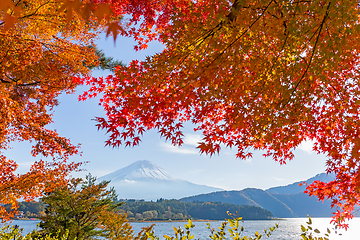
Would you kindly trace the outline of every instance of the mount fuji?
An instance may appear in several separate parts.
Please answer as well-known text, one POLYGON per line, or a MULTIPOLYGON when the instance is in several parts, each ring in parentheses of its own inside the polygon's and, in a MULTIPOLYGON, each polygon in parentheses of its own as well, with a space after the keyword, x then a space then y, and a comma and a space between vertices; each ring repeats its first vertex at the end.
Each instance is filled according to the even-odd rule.
POLYGON ((125 199, 133 199, 156 200, 161 198, 166 199, 174 199, 218 191, 222 191, 223 189, 202 185, 195 184, 172 176, 164 170, 147 160, 141 160, 97 179, 100 181, 111 181, 109 186, 114 188, 118 194, 118 198, 125 199))

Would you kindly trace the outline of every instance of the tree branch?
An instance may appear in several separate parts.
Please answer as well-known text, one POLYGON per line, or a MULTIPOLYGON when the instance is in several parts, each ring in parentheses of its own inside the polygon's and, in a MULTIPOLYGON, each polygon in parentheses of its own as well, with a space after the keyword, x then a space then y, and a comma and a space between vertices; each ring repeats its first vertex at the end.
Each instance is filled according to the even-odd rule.
POLYGON ((315 42, 314 45, 311 56, 310 57, 309 62, 307 65, 305 70, 299 80, 294 87, 287 101, 282 107, 281 109, 285 109, 284 108, 291 100, 291 98, 297 89, 307 73, 309 69, 315 54, 316 48, 319 41, 320 35, 323 27, 328 16, 331 3, 332 2, 329 2, 326 12, 321 23, 318 31, 319 31, 315 42))

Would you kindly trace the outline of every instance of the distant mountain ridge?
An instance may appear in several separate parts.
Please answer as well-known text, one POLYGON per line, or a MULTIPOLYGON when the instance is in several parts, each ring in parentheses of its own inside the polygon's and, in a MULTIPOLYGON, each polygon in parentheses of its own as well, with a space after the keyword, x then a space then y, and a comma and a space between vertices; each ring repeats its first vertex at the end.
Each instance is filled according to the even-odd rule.
MULTIPOLYGON (((180 199, 182 201, 191 202, 195 201, 208 202, 216 202, 231 203, 239 205, 248 205, 261 207, 273 213, 274 217, 288 218, 295 217, 305 217, 309 215, 313 217, 331 217, 333 211, 330 207, 330 201, 319 202, 315 197, 311 197, 304 193, 303 194, 304 187, 297 185, 301 182, 297 182, 289 185, 271 188, 265 190, 253 188, 249 188, 238 191, 222 191, 188 197, 180 199)), ((315 180, 331 181, 335 176, 328 176, 324 173, 318 175, 305 181, 309 184, 315 180)))
MULTIPOLYGON (((302 193, 305 191, 306 187, 306 185, 299 186, 299 184, 303 182, 304 181, 300 181, 284 186, 273 187, 266 190, 266 191, 270 193, 281 194, 291 194, 302 193)), ((306 180, 305 182, 308 184, 310 184, 316 180, 320 180, 324 182, 328 182, 332 181, 335 177, 335 175, 333 174, 320 173, 313 177, 306 180)))
MULTIPOLYGON (((100 181, 105 180, 110 180, 110 186, 113 186, 121 199, 133 199, 156 200, 161 198, 166 199, 177 199, 188 202, 198 201, 205 202, 215 202, 230 203, 240 205, 247 205, 260 207, 269 211, 276 217, 305 217, 308 215, 315 217, 329 217, 333 211, 330 207, 330 201, 318 202, 316 198, 303 193, 305 186, 299 186, 300 181, 285 186, 273 187, 266 190, 253 188, 249 188, 238 191, 224 191, 223 189, 202 185, 195 184, 172 176, 164 170, 147 160, 143 160, 132 163, 128 166, 113 172, 97 179, 100 181)), ((329 175, 322 173, 304 181, 309 184, 316 180, 328 182, 334 179, 334 175, 329 175)))
POLYGON ((99 178, 98 181, 109 180, 111 181, 109 185, 115 188, 119 198, 128 199, 133 199, 156 200, 161 198, 168 199, 178 199, 184 197, 203 193, 207 193, 217 191, 223 191, 223 189, 202 185, 195 184, 172 176, 164 170, 147 160, 141 160, 99 178))

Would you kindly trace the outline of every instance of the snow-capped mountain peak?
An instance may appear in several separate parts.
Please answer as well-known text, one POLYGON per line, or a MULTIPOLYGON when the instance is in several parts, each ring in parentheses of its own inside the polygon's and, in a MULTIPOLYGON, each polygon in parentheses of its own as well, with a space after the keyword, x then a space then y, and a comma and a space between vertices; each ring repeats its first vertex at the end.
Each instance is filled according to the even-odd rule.
POLYGON ((218 191, 223 189, 202 185, 195 184, 172 176, 164 170, 147 160, 141 160, 133 163, 128 166, 101 177, 97 181, 111 181, 109 186, 114 187, 117 193, 119 198, 154 200, 161 198, 170 199, 177 199, 182 197, 211 192, 218 191))
POLYGON ((153 180, 157 180, 174 181, 178 180, 169 174, 164 170, 147 160, 141 160, 135 162, 128 166, 111 173, 99 178, 99 180, 111 180, 112 182, 119 181, 124 181, 131 182, 136 181, 153 180))

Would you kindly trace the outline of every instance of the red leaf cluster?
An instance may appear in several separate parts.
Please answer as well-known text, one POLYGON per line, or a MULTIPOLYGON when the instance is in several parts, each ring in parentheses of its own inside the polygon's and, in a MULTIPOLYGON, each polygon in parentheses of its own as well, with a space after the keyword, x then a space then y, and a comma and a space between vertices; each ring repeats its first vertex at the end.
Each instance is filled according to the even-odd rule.
POLYGON ((329 183, 316 182, 308 187, 308 194, 317 196, 320 200, 331 198, 333 207, 338 207, 334 220, 340 223, 352 216, 352 211, 360 202, 359 151, 360 118, 359 83, 360 45, 359 10, 357 1, 342 1, 341 5, 328 1, 313 1, 296 2, 265 0, 236 1, 232 2, 219 0, 203 1, 131 1, 124 5, 121 0, 112 2, 117 13, 132 16, 129 23, 136 24, 138 28, 131 28, 126 34, 135 38, 140 44, 155 39, 163 42, 165 49, 141 62, 133 61, 126 67, 119 67, 114 76, 81 80, 90 85, 90 90, 80 96, 81 101, 102 92, 100 103, 106 111, 106 118, 98 117, 98 129, 104 129, 110 134, 106 145, 117 146, 123 144, 130 146, 137 145, 143 132, 152 129, 157 129, 160 135, 175 145, 182 145, 182 124, 189 121, 196 125, 194 130, 202 133, 204 137, 198 147, 200 152, 211 155, 220 151, 221 146, 237 148, 237 157, 243 159, 251 157, 254 150, 264 150, 266 155, 283 164, 294 157, 293 151, 302 142, 308 140, 315 142, 313 151, 328 155, 327 171, 335 173, 336 179, 329 183))

